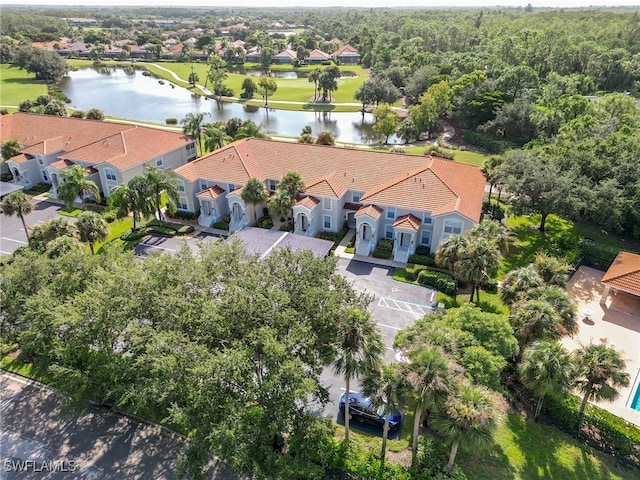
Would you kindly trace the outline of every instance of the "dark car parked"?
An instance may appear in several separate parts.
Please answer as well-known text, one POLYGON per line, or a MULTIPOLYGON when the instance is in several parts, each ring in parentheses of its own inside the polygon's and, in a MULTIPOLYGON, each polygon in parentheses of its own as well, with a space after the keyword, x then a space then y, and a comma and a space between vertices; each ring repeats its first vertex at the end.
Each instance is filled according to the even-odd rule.
MULTIPOLYGON (((372 403, 370 398, 366 397, 359 393, 355 392, 350 392, 349 401, 349 411, 352 418, 360 421, 378 426, 383 428, 385 421, 385 405, 383 404, 376 408, 372 403)), ((390 430, 394 430, 400 425, 401 419, 401 414, 396 411, 392 411, 389 417, 389 426, 390 430)), ((340 398, 339 405, 340 410, 344 413, 345 407, 345 398, 346 394, 343 393, 340 398)))

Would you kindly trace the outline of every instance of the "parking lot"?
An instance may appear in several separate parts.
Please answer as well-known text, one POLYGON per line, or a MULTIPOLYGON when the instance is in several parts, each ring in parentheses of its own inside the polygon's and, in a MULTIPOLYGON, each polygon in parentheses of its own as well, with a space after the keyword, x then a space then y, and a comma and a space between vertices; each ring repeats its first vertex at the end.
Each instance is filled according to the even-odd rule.
POLYGON ((161 253, 174 253, 178 251, 186 244, 193 252, 197 252, 199 243, 203 241, 214 241, 222 237, 216 234, 204 232, 201 232, 192 237, 164 237, 156 235, 151 235, 137 245, 134 250, 137 256, 146 256, 154 252, 161 253))

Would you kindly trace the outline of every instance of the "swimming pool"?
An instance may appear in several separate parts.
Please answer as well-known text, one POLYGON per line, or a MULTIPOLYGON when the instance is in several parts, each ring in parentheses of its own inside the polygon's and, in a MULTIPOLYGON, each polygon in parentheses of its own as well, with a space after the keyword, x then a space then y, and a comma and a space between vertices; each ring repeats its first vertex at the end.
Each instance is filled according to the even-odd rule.
POLYGON ((640 411, 640 384, 639 382, 636 386, 635 394, 632 401, 630 405, 631 408, 637 411, 640 411))

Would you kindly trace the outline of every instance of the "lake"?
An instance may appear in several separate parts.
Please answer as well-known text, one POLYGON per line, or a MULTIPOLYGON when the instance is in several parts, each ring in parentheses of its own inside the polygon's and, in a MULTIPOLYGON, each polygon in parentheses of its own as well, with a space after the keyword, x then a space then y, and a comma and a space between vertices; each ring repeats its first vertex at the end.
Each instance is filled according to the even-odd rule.
POLYGON ((370 144, 377 142, 377 137, 371 128, 374 121, 372 114, 363 115, 359 112, 315 112, 287 111, 252 107, 237 103, 230 103, 204 97, 195 97, 188 90, 150 76, 145 76, 138 70, 126 72, 121 68, 83 69, 71 72, 60 83, 62 90, 71 100, 70 107, 85 111, 96 107, 109 116, 164 124, 167 118, 175 118, 179 121, 188 113, 208 113, 204 121, 227 120, 233 117, 250 120, 261 126, 263 133, 294 137, 298 136, 305 125, 311 125, 314 137, 322 131, 328 130, 332 132, 337 141, 349 143, 370 144))

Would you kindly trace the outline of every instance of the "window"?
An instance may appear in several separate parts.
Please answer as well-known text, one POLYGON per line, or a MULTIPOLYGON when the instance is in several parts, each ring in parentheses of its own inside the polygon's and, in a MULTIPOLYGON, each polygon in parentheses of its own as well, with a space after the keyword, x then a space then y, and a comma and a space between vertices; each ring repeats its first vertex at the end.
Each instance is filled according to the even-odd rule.
POLYGON ((432 224, 432 219, 430 213, 426 212, 423 215, 423 225, 426 226, 431 226, 432 224))
POLYGON ((206 182, 202 181, 201 180, 200 186, 200 190, 206 190, 208 187, 206 182))
POLYGON ((229 190, 227 191, 232 192, 238 188, 235 184, 229 184, 228 186, 229 190))
POLYGON ((197 156, 195 144, 194 142, 193 142, 186 145, 185 148, 188 161, 193 160, 197 156))
POLYGON ((444 233, 450 235, 460 235, 462 232, 462 222, 458 221, 450 220, 446 220, 444 226, 444 233))
POLYGON ((271 192, 275 192, 277 188, 278 182, 277 180, 273 180, 269 179, 268 182, 268 190, 271 192))
POLYGON ((331 224, 332 224, 330 215, 324 215, 323 218, 323 224, 325 229, 331 229, 331 224))
POLYGON ((186 197, 180 196, 176 205, 177 209, 182 210, 187 210, 188 208, 186 197))
POLYGON ((179 192, 185 192, 185 189, 184 182, 180 181, 177 181, 177 187, 179 192))
POLYGON ((331 210, 331 199, 329 198, 323 198, 323 209, 326 210, 331 210))
POLYGON ((386 218, 389 219, 395 219, 396 215, 396 211, 395 207, 387 207, 386 214, 386 218))
POLYGON ((116 174, 115 170, 114 170, 110 168, 105 168, 104 172, 105 172, 106 179, 109 181, 117 181, 116 174))
POLYGON ((360 203, 360 201, 362 194, 359 192, 355 192, 353 193, 352 194, 352 203, 360 203))
POLYGON ((45 182, 49 182, 49 181, 46 171, 42 170, 41 173, 42 177, 45 182))
POLYGON ((423 232, 422 230, 421 240, 421 244, 428 247, 430 246, 431 238, 431 231, 425 230, 423 232))
POLYGON ((385 230, 385 238, 393 240, 393 226, 391 225, 386 225, 385 230))
POLYGON ((163 165, 163 161, 162 158, 158 158, 157 160, 156 158, 156 165, 157 167, 161 167, 163 165))
POLYGON ((38 159, 38 163, 41 165, 44 165, 44 161, 42 157, 38 156, 37 159, 38 159))

